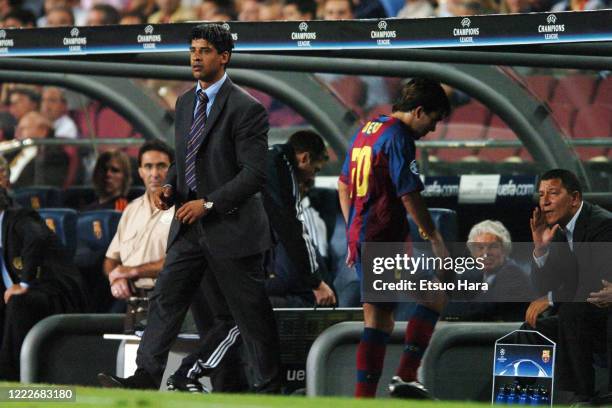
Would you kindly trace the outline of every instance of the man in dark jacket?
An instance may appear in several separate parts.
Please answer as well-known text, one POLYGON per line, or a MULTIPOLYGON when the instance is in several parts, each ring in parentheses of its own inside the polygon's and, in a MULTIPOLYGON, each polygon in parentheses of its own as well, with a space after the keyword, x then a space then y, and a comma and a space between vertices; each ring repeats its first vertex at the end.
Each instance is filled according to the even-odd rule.
POLYGON ((0 304, 0 329, 2 327, 0 353, 0 380, 19 381, 19 362, 21 345, 27 333, 37 322, 53 314, 79 312, 85 310, 86 302, 83 286, 77 269, 68 262, 64 249, 55 235, 34 211, 27 209, 10 209, 10 200, 5 189, 0 187, 0 211, 1 241, 0 266, 2 278, 0 284, 3 294, 3 300, 0 304))

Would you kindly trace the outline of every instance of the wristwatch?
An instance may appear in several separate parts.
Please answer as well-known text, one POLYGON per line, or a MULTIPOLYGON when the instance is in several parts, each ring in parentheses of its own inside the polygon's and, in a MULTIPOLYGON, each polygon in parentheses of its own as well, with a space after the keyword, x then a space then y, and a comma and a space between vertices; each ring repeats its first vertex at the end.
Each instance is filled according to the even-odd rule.
POLYGON ((214 202, 208 201, 204 201, 203 206, 206 210, 210 210, 212 209, 214 204, 212 203, 214 202))

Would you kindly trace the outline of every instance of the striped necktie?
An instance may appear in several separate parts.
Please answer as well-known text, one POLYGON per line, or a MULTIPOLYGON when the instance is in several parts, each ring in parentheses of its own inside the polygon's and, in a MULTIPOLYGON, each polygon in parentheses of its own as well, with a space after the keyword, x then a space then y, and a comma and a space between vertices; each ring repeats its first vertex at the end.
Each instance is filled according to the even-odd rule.
POLYGON ((202 90, 198 90, 197 96, 199 101, 187 142, 185 179, 188 187, 195 192, 197 191, 196 174, 195 168, 197 151, 202 141, 203 131, 207 118, 206 110, 209 99, 205 92, 202 90))

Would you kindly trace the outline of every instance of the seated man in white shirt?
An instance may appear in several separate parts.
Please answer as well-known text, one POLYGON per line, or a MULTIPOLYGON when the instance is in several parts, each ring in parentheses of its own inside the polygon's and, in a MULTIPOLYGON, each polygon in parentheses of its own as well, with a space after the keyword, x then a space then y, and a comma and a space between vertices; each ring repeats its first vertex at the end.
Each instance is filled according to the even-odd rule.
POLYGON ((146 190, 144 195, 133 200, 124 210, 115 235, 106 253, 103 269, 109 280, 111 292, 114 298, 126 300, 133 296, 143 296, 143 290, 151 290, 154 286, 154 280, 162 269, 165 257, 168 234, 174 211, 174 207, 164 211, 157 209, 152 202, 152 195, 162 184, 165 178, 169 167, 174 158, 171 148, 161 141, 153 140, 143 144, 139 151, 139 174, 145 184, 146 190))
POLYGON ((68 106, 64 91, 57 87, 45 87, 42 94, 41 113, 52 122, 55 133, 55 137, 63 138, 76 139, 78 136, 78 132, 76 124, 68 115, 68 106))

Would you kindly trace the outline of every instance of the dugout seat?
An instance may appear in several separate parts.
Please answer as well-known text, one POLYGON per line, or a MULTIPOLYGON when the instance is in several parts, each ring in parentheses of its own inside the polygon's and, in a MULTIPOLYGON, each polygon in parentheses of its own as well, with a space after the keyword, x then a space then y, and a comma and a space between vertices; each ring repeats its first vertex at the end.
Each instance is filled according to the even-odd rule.
POLYGON ((80 271, 90 295, 93 312, 104 312, 108 311, 114 300, 111 295, 108 281, 101 271, 107 249, 115 233, 121 216, 120 212, 112 210, 97 210, 80 213, 77 222, 77 247, 74 262, 80 271))
POLYGON ((70 259, 73 258, 76 250, 77 240, 77 213, 75 210, 66 208, 46 208, 37 210, 40 216, 46 224, 58 237, 65 248, 70 259))
POLYGON ((16 189, 15 190, 12 195, 15 203, 24 208, 31 208, 36 210, 47 207, 60 207, 62 200, 62 192, 59 188, 48 186, 32 186, 30 187, 24 187, 16 189))
POLYGON ((556 103, 565 103, 570 104, 579 109, 589 104, 592 98, 596 88, 596 79, 594 76, 584 75, 572 75, 559 79, 558 84, 553 93, 550 101, 556 103))
POLYGON ((93 187, 89 186, 71 186, 66 189, 63 194, 63 206, 69 208, 78 210, 82 208, 95 201, 96 195, 93 187))

